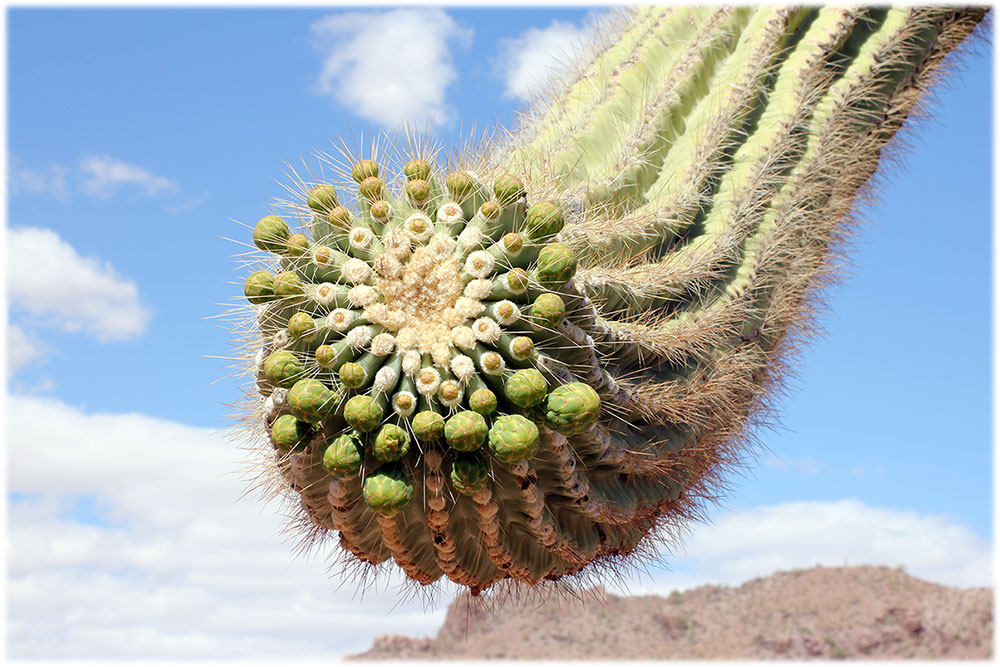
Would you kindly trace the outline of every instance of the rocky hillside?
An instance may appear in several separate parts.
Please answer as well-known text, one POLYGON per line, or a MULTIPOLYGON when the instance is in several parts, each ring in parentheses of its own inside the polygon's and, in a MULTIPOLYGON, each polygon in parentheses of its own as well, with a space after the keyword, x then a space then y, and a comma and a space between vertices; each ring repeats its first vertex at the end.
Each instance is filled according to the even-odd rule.
POLYGON ((401 636, 379 636, 370 651, 347 659, 393 660, 486 659, 641 659, 908 658, 985 659, 993 655, 993 592, 991 588, 955 589, 919 580, 899 571, 882 567, 818 567, 780 573, 736 587, 705 586, 668 596, 615 596, 596 588, 583 596, 584 600, 550 599, 544 602, 505 601, 490 612, 465 593, 455 599, 436 638, 415 639, 401 636))

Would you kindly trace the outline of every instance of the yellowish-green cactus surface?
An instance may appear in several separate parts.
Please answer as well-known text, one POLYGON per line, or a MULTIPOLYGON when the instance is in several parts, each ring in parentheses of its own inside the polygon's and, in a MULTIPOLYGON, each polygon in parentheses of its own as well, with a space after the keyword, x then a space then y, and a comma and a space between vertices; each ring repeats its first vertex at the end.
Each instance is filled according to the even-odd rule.
POLYGON ((521 128, 480 149, 461 152, 445 163, 420 140, 396 151, 371 150, 341 162, 322 155, 334 177, 301 182, 294 199, 256 222, 244 293, 254 320, 247 329, 255 386, 246 404, 250 429, 263 445, 266 483, 300 498, 304 532, 371 566, 392 561, 420 585, 447 578, 477 593, 504 579, 532 584, 629 562, 696 516, 704 501, 717 494, 725 470, 742 461, 747 438, 803 333, 859 192, 878 166, 880 154, 937 77, 943 58, 973 30, 986 11, 960 8, 705 8, 636 8, 601 27, 609 37, 561 88, 527 114, 521 128))

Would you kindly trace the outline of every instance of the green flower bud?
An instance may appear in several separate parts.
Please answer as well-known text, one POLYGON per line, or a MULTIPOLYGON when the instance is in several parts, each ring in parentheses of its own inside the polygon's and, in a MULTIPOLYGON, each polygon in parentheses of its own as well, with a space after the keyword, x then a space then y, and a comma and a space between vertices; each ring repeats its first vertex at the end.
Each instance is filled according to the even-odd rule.
POLYGON ((429 177, 431 173, 431 167, 427 162, 421 159, 415 159, 406 163, 404 167, 404 173, 409 181, 421 180, 426 181, 429 177))
POLYGON ((446 178, 446 187, 453 197, 460 201, 472 193, 474 186, 474 182, 469 174, 464 171, 453 171, 446 178))
POLYGON ((506 396, 518 407, 525 408, 536 406, 544 400, 547 392, 547 384, 543 376, 537 369, 527 368, 516 371, 507 381, 504 388, 506 396))
POLYGON ((406 193, 413 202, 419 203, 425 201, 430 195, 430 188, 427 182, 423 180, 418 179, 409 181, 406 187, 406 193))
POLYGON ((311 189, 307 197, 307 206, 314 211, 318 213, 324 213, 338 206, 338 200, 335 188, 329 184, 318 184, 311 189))
POLYGON ((564 220, 561 203, 549 201, 542 201, 534 204, 528 208, 526 215, 526 230, 530 239, 537 242, 547 240, 561 231, 564 225, 564 220))
POLYGON ((498 405, 498 400, 494 392, 488 389, 477 389, 469 398, 469 406, 471 410, 487 417, 496 410, 498 405))
POLYGON ((329 211, 327 218, 331 225, 342 230, 348 230, 352 228, 353 224, 351 213, 348 209, 342 206, 337 206, 329 211))
POLYGON ((519 293, 523 292, 528 287, 528 276, 525 270, 521 268, 515 268, 506 274, 506 282, 512 292, 519 293))
POLYGON ((382 408, 374 398, 366 395, 357 395, 348 400, 344 407, 344 417, 348 424, 358 431, 364 433, 374 430, 381 423, 383 416, 382 408))
POLYGON ((359 194, 369 201, 376 201, 382 198, 384 188, 384 184, 382 180, 376 177, 370 177, 363 180, 359 185, 359 194))
POLYGON ((488 201, 481 204, 479 211, 482 217, 488 221, 493 221, 501 214, 501 208, 497 203, 492 201, 488 201))
POLYGON ((430 442, 438 440, 442 437, 444 433, 445 421, 442 415, 428 410, 419 412, 413 416, 411 423, 411 427, 416 438, 422 442, 430 442))
POLYGON ((253 231, 253 241, 258 248, 271 252, 278 253, 284 250, 286 241, 291 237, 291 232, 287 224, 281 217, 274 215, 268 215, 259 220, 253 231))
POLYGON ((497 459, 505 463, 514 464, 529 460, 537 451, 539 443, 539 434, 538 427, 530 420, 520 415, 514 414, 502 416, 496 419, 489 433, 489 449, 497 459))
POLYGON ((319 346, 314 352, 317 364, 324 369, 328 369, 333 366, 337 359, 337 354, 332 346, 324 344, 319 346))
POLYGON ((295 272, 289 271, 277 273, 273 281, 273 289, 275 297, 291 297, 303 295, 304 291, 302 283, 298 275, 295 272))
POLYGON ((290 256, 299 257, 308 252, 311 244, 307 236, 301 233, 296 233, 290 236, 285 245, 285 253, 290 256))
POLYGON ((352 177, 355 182, 360 183, 369 178, 377 178, 379 175, 379 167, 377 163, 372 160, 365 159, 360 161, 353 166, 352 171, 352 177))
POLYGON ((452 484, 456 490, 465 495, 472 495, 486 487, 489 480, 489 464, 486 458, 477 452, 459 454, 452 464, 450 476, 452 484))
POLYGON ((447 443, 453 448, 460 451, 474 451, 484 444, 487 434, 487 425, 483 415, 473 411, 464 411, 458 413, 447 420, 444 427, 444 433, 447 443))
POLYGON ((513 256, 518 254, 524 246, 524 239, 522 235, 518 233, 511 232, 504 235, 501 240, 503 248, 506 254, 513 256))
POLYGON ((274 298, 273 285, 274 287, 274 275, 267 271, 255 271, 248 276, 245 282, 244 293, 250 303, 257 304, 264 303, 274 298))
POLYGON ((295 354, 286 350, 279 350, 271 353, 266 357, 263 364, 264 374, 271 383, 281 388, 290 388, 305 375, 305 368, 303 364, 295 354))
POLYGON ((536 270, 536 276, 539 282, 543 287, 552 288, 560 286, 567 282, 575 274, 577 266, 577 260, 574 252, 567 246, 561 243, 553 243, 543 247, 538 254, 536 270))
POLYGON ((494 179, 493 186, 494 194, 501 205, 508 206, 524 195, 524 185, 522 181, 514 175, 508 174, 502 174, 494 179))
POLYGON ((373 203, 370 208, 370 212, 373 219, 380 222, 387 222, 392 213, 392 209, 390 204, 384 200, 380 200, 373 203))
POLYGON ((402 458, 408 453, 410 446, 410 438, 405 430, 394 424, 386 424, 380 430, 375 439, 373 450, 375 457, 384 462, 396 461, 402 458))
POLYGON ((367 477, 363 483, 362 492, 366 504, 375 511, 381 514, 389 516, 396 514, 404 510, 412 501, 414 490, 404 471, 395 467, 387 468, 382 468, 367 477))
POLYGON ((352 477, 360 471, 363 460, 363 455, 360 442, 354 434, 344 433, 328 440, 322 461, 324 466, 329 473, 337 477, 344 478, 352 477))
POLYGON ((287 401, 292 412, 300 420, 316 423, 320 422, 332 413, 335 409, 339 400, 340 396, 328 388, 320 381, 315 379, 300 379, 289 390, 287 401))
POLYGON ((283 452, 304 449, 311 439, 313 432, 312 425, 305 421, 301 421, 292 415, 287 414, 279 417, 274 421, 271 430, 271 440, 275 447, 283 452))
POLYGON ((524 336, 518 336, 511 341, 510 350, 511 355, 517 360, 521 361, 530 357, 534 350, 534 343, 531 338, 524 336))
POLYGON ((565 303, 561 297, 553 293, 543 293, 537 297, 532 306, 531 312, 531 316, 542 326, 553 329, 561 323, 565 316, 566 312, 565 303))
POLYGON ((594 425, 600 416, 601 401, 597 392, 589 385, 579 382, 558 386, 547 396, 545 420, 546 424, 555 431, 567 436, 579 435, 594 425))
POLYGON ((365 370, 358 364, 353 362, 346 362, 339 370, 339 378, 345 387, 349 389, 357 389, 363 386, 367 377, 365 370))
POLYGON ((287 327, 289 333, 294 339, 306 341, 307 342, 315 339, 317 332, 317 327, 312 317, 307 312, 296 312, 289 320, 287 327))

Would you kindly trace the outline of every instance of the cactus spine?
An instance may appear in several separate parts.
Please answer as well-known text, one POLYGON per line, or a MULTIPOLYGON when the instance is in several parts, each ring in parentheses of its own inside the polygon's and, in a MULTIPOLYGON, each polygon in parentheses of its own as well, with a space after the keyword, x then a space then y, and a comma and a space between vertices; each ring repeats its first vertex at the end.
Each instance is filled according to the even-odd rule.
POLYGON ((591 564, 627 562, 650 540, 689 519, 716 489, 723 471, 740 460, 747 429, 765 406, 787 356, 807 329, 815 290, 829 278, 830 253, 844 233, 852 202, 874 172, 881 152, 937 75, 943 58, 974 29, 986 10, 949 8, 640 8, 624 16, 611 41, 568 86, 536 109, 504 144, 462 154, 445 170, 436 163, 435 152, 412 142, 406 154, 377 154, 337 167, 342 183, 306 183, 281 215, 265 215, 253 230, 253 242, 272 259, 254 264, 246 280, 257 391, 248 408, 253 429, 266 431, 273 472, 297 492, 312 532, 336 531, 341 548, 367 564, 393 560, 421 585, 447 577, 477 593, 506 578, 533 584, 578 573, 591 564), (302 221, 296 232, 285 218, 302 221))

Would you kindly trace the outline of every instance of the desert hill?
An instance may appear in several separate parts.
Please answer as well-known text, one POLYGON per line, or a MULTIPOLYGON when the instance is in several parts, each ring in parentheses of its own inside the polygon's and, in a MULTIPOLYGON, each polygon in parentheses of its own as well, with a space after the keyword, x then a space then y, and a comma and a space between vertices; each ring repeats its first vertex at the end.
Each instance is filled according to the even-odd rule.
POLYGON ((958 589, 930 583, 886 567, 854 567, 819 567, 778 573, 734 587, 709 585, 665 596, 618 596, 593 588, 579 599, 551 598, 543 602, 506 600, 489 609, 463 592, 451 604, 444 624, 435 638, 377 637, 370 651, 347 658, 355 660, 612 659, 644 660, 861 658, 990 659, 993 649, 993 588, 958 589))

